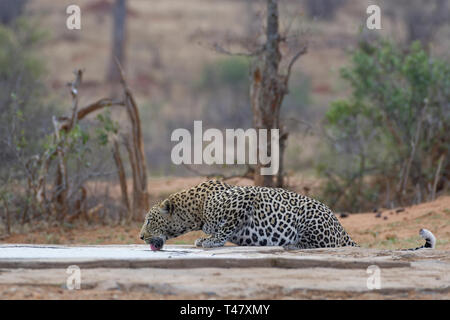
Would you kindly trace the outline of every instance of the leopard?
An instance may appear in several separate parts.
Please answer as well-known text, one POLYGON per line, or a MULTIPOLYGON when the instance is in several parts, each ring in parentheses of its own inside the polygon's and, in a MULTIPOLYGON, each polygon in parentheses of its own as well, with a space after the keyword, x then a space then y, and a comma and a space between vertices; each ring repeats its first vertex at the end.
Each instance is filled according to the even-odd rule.
MULTIPOLYGON (((280 246, 286 249, 305 249, 351 247, 358 247, 357 243, 351 238, 333 212, 324 204, 319 201, 283 188, 277 188, 254 186, 237 186, 228 184, 220 180, 209 180, 192 187, 170 195, 164 200, 157 203, 147 212, 139 236, 154 251, 161 250, 167 241, 188 232, 201 230, 208 236, 199 238, 195 242, 195 246, 205 248, 223 247, 227 242, 240 246, 280 246)), ((423 248, 435 248, 436 239, 428 229, 421 229, 419 234, 427 241, 423 246, 404 250, 417 250, 423 248)))

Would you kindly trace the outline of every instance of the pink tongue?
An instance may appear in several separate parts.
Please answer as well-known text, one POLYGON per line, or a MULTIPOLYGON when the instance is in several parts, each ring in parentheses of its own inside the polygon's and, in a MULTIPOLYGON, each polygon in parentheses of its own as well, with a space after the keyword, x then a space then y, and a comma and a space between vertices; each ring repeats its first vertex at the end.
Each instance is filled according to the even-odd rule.
POLYGON ((153 251, 157 251, 161 249, 157 249, 153 244, 150 244, 150 249, 153 251))

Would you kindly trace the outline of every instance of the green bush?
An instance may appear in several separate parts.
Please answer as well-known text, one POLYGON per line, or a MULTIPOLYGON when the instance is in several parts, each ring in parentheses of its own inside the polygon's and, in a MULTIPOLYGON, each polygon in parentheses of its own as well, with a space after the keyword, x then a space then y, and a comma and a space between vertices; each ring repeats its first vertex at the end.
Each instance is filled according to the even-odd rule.
POLYGON ((374 45, 364 44, 353 53, 350 66, 341 70, 341 76, 351 85, 352 93, 348 99, 333 102, 326 116, 326 127, 327 144, 323 151, 322 160, 318 167, 319 172, 327 179, 323 195, 324 200, 339 210, 358 211, 376 207, 415 203, 430 199, 434 186, 434 181, 439 163, 441 168, 436 191, 445 189, 450 175, 449 169, 450 135, 450 67, 447 61, 443 61, 432 57, 422 49, 419 42, 413 43, 407 52, 388 42, 381 42, 374 45))
POLYGON ((251 124, 251 110, 249 106, 249 59, 245 57, 230 56, 230 57, 221 58, 216 61, 208 63, 204 65, 197 81, 192 90, 197 91, 197 95, 203 106, 202 119, 206 126, 222 128, 239 127, 249 127, 251 124))
POLYGON ((40 150, 46 132, 51 129, 51 115, 54 109, 48 101, 48 93, 42 79, 45 74, 45 67, 43 61, 34 53, 45 35, 40 30, 26 20, 19 18, 13 21, 9 26, 0 25, 0 203, 1 213, 0 217, 4 218, 8 211, 11 215, 8 220, 12 223, 23 215, 23 208, 28 206, 30 199, 29 194, 23 191, 27 189, 27 179, 31 174, 27 167, 28 160, 40 150))
POLYGON ((38 133, 42 128, 42 121, 50 122, 51 107, 45 98, 48 93, 42 81, 45 71, 45 67, 43 61, 33 53, 43 37, 43 33, 25 21, 19 19, 10 27, 0 25, 0 137, 0 148, 1 152, 0 159, 3 169, 9 170, 6 164, 17 163, 19 157, 32 154, 38 149, 38 133))
POLYGON ((214 63, 208 64, 205 65, 202 72, 199 83, 199 87, 208 90, 214 88, 219 88, 223 86, 237 88, 248 87, 249 79, 249 59, 242 57, 229 57, 227 58, 223 58, 214 63))

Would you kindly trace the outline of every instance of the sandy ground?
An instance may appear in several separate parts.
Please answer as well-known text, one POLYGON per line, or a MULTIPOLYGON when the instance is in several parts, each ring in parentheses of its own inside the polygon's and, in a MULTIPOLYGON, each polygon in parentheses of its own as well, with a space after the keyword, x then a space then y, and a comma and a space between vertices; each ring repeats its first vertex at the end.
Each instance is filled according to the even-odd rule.
POLYGON ((418 233, 421 228, 425 228, 433 232, 437 239, 436 249, 450 249, 450 196, 443 196, 434 201, 404 208, 398 208, 390 210, 386 209, 381 209, 382 212, 379 218, 376 213, 369 213, 355 214, 345 218, 339 218, 344 227, 356 242, 363 246, 373 248, 393 249, 400 248, 410 248, 423 243, 418 233))

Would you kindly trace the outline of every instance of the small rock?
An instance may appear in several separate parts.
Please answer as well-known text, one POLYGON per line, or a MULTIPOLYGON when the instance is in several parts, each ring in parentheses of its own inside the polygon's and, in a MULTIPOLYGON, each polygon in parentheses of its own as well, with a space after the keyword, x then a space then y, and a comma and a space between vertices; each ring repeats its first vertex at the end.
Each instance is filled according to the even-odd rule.
POLYGON ((378 212, 375 216, 376 218, 380 218, 382 216, 382 212, 378 212))
POLYGON ((345 218, 349 216, 349 214, 347 213, 341 213, 340 216, 341 218, 345 218))
POLYGON ((398 210, 397 208, 395 212, 398 213, 405 211, 405 208, 398 208, 398 210))
POLYGON ((383 219, 386 220, 389 218, 386 216, 384 216, 383 219))

